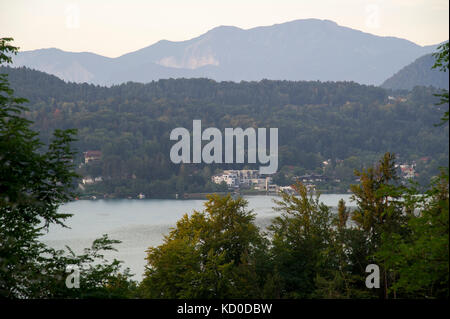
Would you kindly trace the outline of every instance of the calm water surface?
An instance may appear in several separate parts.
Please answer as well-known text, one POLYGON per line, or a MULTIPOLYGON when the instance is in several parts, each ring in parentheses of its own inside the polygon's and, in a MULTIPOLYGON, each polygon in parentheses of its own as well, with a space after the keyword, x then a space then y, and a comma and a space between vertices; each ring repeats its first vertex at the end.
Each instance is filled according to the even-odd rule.
MULTIPOLYGON (((205 200, 177 200, 169 199, 127 200, 117 200, 75 201, 62 206, 58 211, 74 214, 66 223, 71 229, 55 226, 51 227, 49 233, 42 237, 42 241, 55 248, 63 248, 67 245, 80 254, 83 248, 90 246, 93 240, 107 233, 110 238, 121 240, 123 242, 115 246, 118 250, 117 252, 108 252, 104 254, 109 260, 114 258, 124 261, 124 266, 129 268, 135 275, 134 279, 141 280, 144 271, 146 250, 149 246, 155 246, 162 243, 163 236, 169 232, 169 228, 175 226, 176 222, 186 213, 190 214, 195 210, 202 211, 205 200)), ((273 210, 273 199, 280 198, 275 196, 247 196, 243 197, 249 202, 248 208, 253 209, 256 214, 256 223, 261 227, 265 227, 278 213, 273 210)), ((348 194, 323 194, 319 199, 327 205, 335 207, 340 199, 344 199, 349 207, 353 205, 348 194)))

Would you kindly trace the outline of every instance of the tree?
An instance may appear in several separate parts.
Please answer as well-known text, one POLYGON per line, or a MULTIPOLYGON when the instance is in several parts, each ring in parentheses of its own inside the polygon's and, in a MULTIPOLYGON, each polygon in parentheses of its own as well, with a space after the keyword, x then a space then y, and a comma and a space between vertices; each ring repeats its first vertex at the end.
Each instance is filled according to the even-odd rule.
POLYGON ((405 205, 413 208, 416 213, 411 215, 406 226, 409 230, 407 234, 393 234, 389 240, 384 240, 376 254, 377 259, 386 261, 385 265, 391 273, 395 274, 395 280, 389 289, 394 295, 409 298, 448 298, 449 292, 449 212, 448 170, 443 169, 441 173, 432 183, 430 188, 423 195, 414 190, 404 197, 405 205))
MULTIPOLYGON (((92 248, 85 251, 83 255, 77 256, 72 252, 66 257, 63 251, 56 251, 40 242, 39 237, 53 224, 65 226, 64 221, 71 216, 58 211, 59 206, 74 198, 73 183, 76 175, 73 169, 73 158, 75 154, 70 145, 75 139, 76 130, 55 130, 53 140, 46 148, 37 136, 38 134, 30 129, 31 122, 23 117, 25 99, 15 97, 5 74, 0 74, 0 297, 13 298, 24 298, 75 297, 92 296, 93 290, 97 295, 108 296, 114 289, 106 285, 118 273, 120 266, 117 260, 109 264, 105 262, 94 266, 92 263, 102 257, 99 251, 112 249, 111 245, 118 242, 104 237, 94 242, 92 248), (90 270, 82 275, 87 281, 82 282, 82 289, 72 292, 64 286, 66 268, 69 264, 89 266, 90 270)), ((16 53, 18 49, 10 44, 12 38, 0 38, 0 63, 11 63, 10 55, 16 53)), ((130 274, 124 273, 122 278, 128 279, 130 274)))
POLYGON ((263 265, 265 246, 265 242, 253 222, 255 216, 245 209, 247 202, 241 198, 232 199, 230 195, 225 196, 211 195, 206 203, 204 212, 195 212, 190 216, 186 215, 178 221, 176 227, 166 236, 162 245, 149 248, 147 258, 148 264, 144 279, 141 284, 140 289, 142 296, 153 298, 253 298, 262 294, 262 288, 258 283, 262 281, 264 269, 263 265))
POLYGON ((275 270, 281 281, 282 297, 293 298, 308 298, 312 296, 316 288, 315 281, 316 276, 322 272, 329 262, 325 252, 331 243, 331 227, 332 219, 329 207, 319 202, 320 195, 313 197, 302 183, 298 183, 293 186, 297 194, 282 193, 282 199, 274 201, 277 205, 276 210, 281 212, 281 216, 276 217, 269 228, 272 236, 272 246, 271 253, 275 270))
MULTIPOLYGON (((449 68, 449 42, 440 45, 437 52, 433 53, 433 55, 436 59, 436 61, 432 68, 439 68, 440 71, 444 72, 448 72, 449 68)), ((440 101, 437 105, 449 104, 449 94, 448 90, 443 90, 443 92, 439 94, 436 94, 436 96, 440 97, 440 101)), ((449 111, 446 111, 441 119, 441 125, 447 123, 449 120, 449 111)))
MULTIPOLYGON (((388 234, 382 234, 383 242, 375 254, 376 259, 385 260, 385 265, 395 276, 391 287, 387 290, 395 295, 400 295, 405 297, 422 298, 448 298, 449 292, 449 187, 448 167, 441 169, 440 175, 433 179, 429 188, 423 193, 418 192, 414 185, 403 189, 402 195, 404 212, 408 215, 407 223, 404 227, 408 232, 388 234)), ((438 52, 434 53, 436 60, 433 68, 438 68, 444 72, 448 71, 449 55, 449 42, 438 46, 438 52)), ((439 105, 449 103, 448 89, 440 94, 435 94, 441 98, 439 105)), ((447 110, 441 120, 441 126, 449 121, 449 114, 447 110)), ((387 193, 391 195, 398 195, 398 188, 391 188, 387 193)))
POLYGON ((375 167, 370 167, 366 170, 360 171, 355 170, 355 174, 360 180, 360 184, 350 186, 353 193, 352 197, 357 203, 358 209, 352 213, 352 220, 360 227, 368 233, 370 243, 375 250, 379 244, 382 231, 393 231, 400 226, 400 222, 405 219, 402 216, 402 205, 400 201, 401 195, 400 193, 393 194, 391 186, 395 186, 399 179, 396 172, 395 163, 395 156, 387 152, 375 167))
POLYGON ((352 215, 352 219, 360 229, 366 233, 366 238, 368 246, 367 264, 378 262, 383 274, 382 282, 383 284, 382 297, 388 298, 388 288, 390 281, 386 267, 386 260, 377 259, 374 255, 383 243, 392 243, 396 234, 401 235, 408 231, 405 226, 410 215, 411 211, 404 209, 404 203, 402 198, 406 189, 398 185, 398 178, 395 167, 395 156, 387 152, 375 167, 371 167, 361 172, 355 170, 355 175, 360 178, 360 184, 350 186, 353 193, 352 197, 357 203, 357 208, 352 215))

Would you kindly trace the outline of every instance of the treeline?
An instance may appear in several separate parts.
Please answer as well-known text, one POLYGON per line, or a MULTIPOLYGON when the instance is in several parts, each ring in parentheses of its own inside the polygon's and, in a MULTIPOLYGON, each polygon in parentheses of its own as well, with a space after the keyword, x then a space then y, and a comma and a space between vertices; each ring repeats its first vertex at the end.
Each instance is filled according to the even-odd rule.
MULTIPOLYGON (((66 83, 53 76, 23 68, 2 68, 8 75, 16 94, 29 98, 27 117, 32 120, 43 141, 47 143, 50 137, 48 133, 53 129, 78 128, 78 141, 75 145, 79 152, 76 162, 80 164, 83 160, 81 153, 88 150, 101 150, 103 154, 101 162, 83 167, 77 171, 84 176, 102 176, 105 181, 86 188, 86 192, 119 196, 134 196, 142 192, 149 196, 189 192, 219 191, 218 186, 210 183, 210 177, 217 169, 244 168, 244 165, 176 165, 170 162, 169 154, 172 143, 169 139, 170 130, 177 127, 192 128, 192 119, 200 119, 204 128, 213 126, 222 130, 226 127, 279 127, 279 173, 275 177, 278 182, 289 184, 294 176, 312 172, 323 173, 323 161, 330 159, 332 164, 326 171, 331 179, 339 179, 343 186, 339 191, 345 191, 354 180, 353 169, 360 169, 372 163, 387 150, 398 155, 400 162, 418 161, 418 180, 425 186, 433 175, 437 175, 439 167, 448 163, 448 148, 441 147, 448 142, 448 125, 436 129, 433 125, 438 122, 445 106, 435 106, 438 99, 433 88, 418 87, 404 95, 405 100, 388 100, 388 94, 394 94, 383 89, 349 82, 294 82, 290 81, 230 82, 217 82, 206 79, 168 79, 146 84, 128 83, 108 88, 85 84, 66 83), (429 158, 425 163, 420 158, 429 158)), ((258 168, 249 164, 248 168, 258 168)))
POLYGON ((332 214, 330 208, 320 202, 320 197, 309 194, 305 186, 299 183, 295 186, 297 192, 293 195, 283 194, 282 199, 276 202, 280 216, 275 218, 265 233, 254 224, 254 213, 246 209, 246 201, 241 198, 234 200, 230 197, 211 196, 203 212, 195 212, 182 218, 160 246, 149 248, 147 258, 148 266, 143 280, 137 287, 135 296, 147 298, 286 298, 290 299, 301 298, 448 298, 449 255, 448 234, 448 172, 443 171, 424 195, 419 195, 413 187, 399 186, 394 167, 394 158, 388 152, 376 166, 357 173, 362 183, 352 186, 353 197, 357 202, 356 210, 351 211, 340 200, 337 214, 332 214), (368 264, 379 270, 375 274, 368 264))

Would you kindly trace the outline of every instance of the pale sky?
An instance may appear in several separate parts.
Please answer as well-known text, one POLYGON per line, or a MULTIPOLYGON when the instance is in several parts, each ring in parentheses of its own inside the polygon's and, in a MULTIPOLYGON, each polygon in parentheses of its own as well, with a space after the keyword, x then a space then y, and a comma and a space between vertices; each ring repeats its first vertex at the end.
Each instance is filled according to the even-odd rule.
POLYGON ((435 44, 449 39, 449 0, 274 0, 130 0, 126 1, 110 0, 0 0, 0 37, 14 37, 15 45, 25 50, 55 47, 67 51, 81 52, 86 51, 110 57, 115 57, 145 47, 163 39, 174 41, 187 40, 200 35, 217 26, 230 25, 246 29, 258 26, 265 26, 300 19, 313 18, 333 20, 340 25, 383 36, 393 36, 407 39, 421 45, 435 44))

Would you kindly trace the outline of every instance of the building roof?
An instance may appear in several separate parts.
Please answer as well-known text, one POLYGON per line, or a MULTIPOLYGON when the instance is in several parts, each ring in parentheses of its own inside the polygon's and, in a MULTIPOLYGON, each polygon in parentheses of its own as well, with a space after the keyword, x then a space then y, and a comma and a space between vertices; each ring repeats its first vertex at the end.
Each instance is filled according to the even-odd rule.
POLYGON ((87 157, 101 157, 102 153, 101 151, 95 150, 91 150, 93 151, 88 151, 84 152, 84 156, 87 157))

